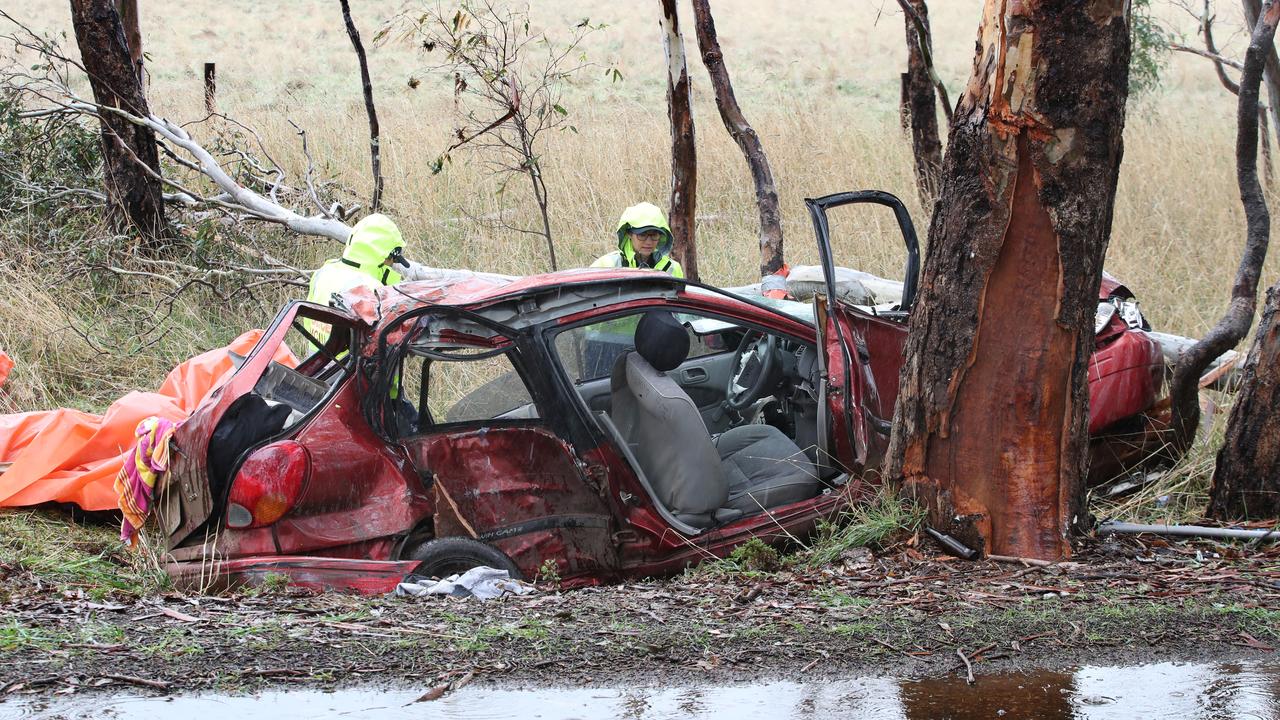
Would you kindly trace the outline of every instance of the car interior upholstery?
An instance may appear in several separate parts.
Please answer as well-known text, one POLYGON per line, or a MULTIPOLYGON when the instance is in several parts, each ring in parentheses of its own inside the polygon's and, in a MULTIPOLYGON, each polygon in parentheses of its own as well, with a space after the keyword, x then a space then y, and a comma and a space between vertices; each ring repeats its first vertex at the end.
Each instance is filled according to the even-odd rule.
POLYGON ((755 422, 736 425, 713 437, 702 412, 671 374, 685 362, 689 351, 689 331, 667 311, 647 311, 635 328, 635 351, 626 352, 615 361, 610 379, 610 401, 609 416, 658 500, 680 521, 695 528, 708 528, 740 517, 813 497, 822 491, 818 467, 791 437, 774 425, 755 422))

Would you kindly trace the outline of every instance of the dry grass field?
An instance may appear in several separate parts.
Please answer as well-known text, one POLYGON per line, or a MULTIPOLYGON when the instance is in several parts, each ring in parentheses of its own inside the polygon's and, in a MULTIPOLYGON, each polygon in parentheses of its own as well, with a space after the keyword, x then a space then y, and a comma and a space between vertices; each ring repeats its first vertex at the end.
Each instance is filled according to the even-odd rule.
MULTIPOLYGON (((903 18, 892 0, 818 0, 796 5, 755 0, 719 0, 715 5, 721 39, 741 104, 761 136, 778 179, 790 263, 814 263, 813 238, 801 198, 845 189, 883 188, 907 200, 923 238, 929 225, 914 195, 908 144, 897 119, 898 77, 904 64, 903 18)), ((296 0, 272 4, 240 0, 192 0, 179 4, 142 4, 152 110, 171 118, 189 120, 203 116, 199 69, 206 60, 218 63, 219 109, 259 131, 275 157, 297 172, 304 161, 290 120, 307 129, 320 171, 364 194, 371 188, 364 115, 356 63, 334 0, 296 0)), ((1134 288, 1155 327, 1198 336, 1224 309, 1245 232, 1234 179, 1234 103, 1200 57, 1171 57, 1160 90, 1130 102, 1124 161, 1107 268, 1134 288)), ((544 157, 560 264, 585 264, 612 246, 612 226, 621 208, 645 198, 666 205, 669 159, 663 59, 654 3, 560 0, 532 3, 531 12, 539 27, 559 37, 584 16, 609 25, 583 45, 589 59, 601 66, 583 73, 564 101, 578 132, 551 137, 544 157), (603 78, 604 66, 617 66, 625 79, 615 83, 603 78)), ((450 81, 423 72, 427 62, 410 43, 392 40, 373 49, 369 56, 383 132, 388 208, 410 238, 411 255, 427 264, 514 273, 548 269, 541 242, 474 220, 497 217, 532 227, 535 207, 518 184, 498 198, 497 184, 465 150, 438 176, 427 165, 447 143, 452 125, 450 81)), ((0 397, 0 410, 70 402, 98 408, 124 388, 153 385, 174 360, 270 320, 272 299, 232 311, 194 296, 180 304, 162 342, 126 357, 111 351, 140 345, 125 337, 92 349, 66 328, 71 320, 93 327, 104 302, 64 287, 52 290, 25 260, 0 251, 0 344, 20 361, 9 398, 0 397)), ((696 57, 689 7, 683 6, 694 87, 699 157, 698 236, 704 279, 720 285, 754 281, 756 221, 750 175, 716 114, 705 72, 696 57)), ((837 262, 895 278, 903 259, 890 216, 869 211, 848 211, 836 221, 837 262)), ((931 9, 940 74, 955 98, 969 74, 981 2, 977 0, 933 0, 931 9)), ((25 0, 9 10, 40 31, 71 31, 66 0, 25 0)), ((395 2, 355 0, 354 15, 366 39, 404 6, 395 2)), ((1241 47, 1239 8, 1222 2, 1218 37, 1231 54, 1241 47)), ((1167 0, 1156 0, 1159 17, 1194 41, 1195 21, 1167 0)), ((285 238, 315 266, 334 246, 285 238)), ((1263 282, 1274 282, 1280 264, 1273 256, 1263 282)))

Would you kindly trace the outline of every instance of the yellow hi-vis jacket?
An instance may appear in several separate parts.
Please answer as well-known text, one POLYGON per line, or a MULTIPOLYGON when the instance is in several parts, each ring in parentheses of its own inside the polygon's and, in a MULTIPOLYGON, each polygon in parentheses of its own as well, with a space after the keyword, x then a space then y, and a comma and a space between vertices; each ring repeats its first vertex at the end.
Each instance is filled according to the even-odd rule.
POLYGON ((666 272, 676 278, 684 278, 684 273, 680 264, 669 256, 674 242, 668 222, 660 208, 648 202, 643 202, 626 209, 619 220, 617 229, 618 249, 599 258, 590 266, 600 268, 645 268, 666 272), (651 258, 651 264, 643 264, 632 246, 630 236, 631 231, 641 231, 650 229, 657 229, 663 236, 651 258))

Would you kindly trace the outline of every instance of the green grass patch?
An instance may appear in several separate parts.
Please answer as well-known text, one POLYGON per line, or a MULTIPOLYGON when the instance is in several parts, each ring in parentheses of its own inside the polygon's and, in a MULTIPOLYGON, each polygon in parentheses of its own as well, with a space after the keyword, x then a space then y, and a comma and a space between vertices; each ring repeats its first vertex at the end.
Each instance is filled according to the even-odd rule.
POLYGON ((0 562, 31 574, 42 583, 63 591, 79 589, 96 599, 119 593, 136 596, 148 595, 168 587, 169 579, 148 553, 131 551, 122 544, 116 528, 75 523, 68 516, 38 511, 2 511, 0 515, 0 562))
POLYGON ((799 557, 800 564, 807 567, 814 568, 835 564, 844 553, 856 548, 881 546, 897 535, 914 533, 922 526, 925 515, 924 510, 913 501, 898 497, 890 488, 882 488, 869 502, 855 506, 820 524, 814 539, 809 546, 799 557))

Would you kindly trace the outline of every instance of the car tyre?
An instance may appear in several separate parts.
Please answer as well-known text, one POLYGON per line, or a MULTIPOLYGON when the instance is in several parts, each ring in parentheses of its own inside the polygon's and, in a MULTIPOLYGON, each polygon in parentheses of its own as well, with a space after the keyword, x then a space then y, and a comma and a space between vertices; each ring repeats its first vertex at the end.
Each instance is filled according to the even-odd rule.
POLYGON ((405 559, 421 561, 412 574, 424 578, 441 578, 463 573, 473 568, 483 566, 506 570, 512 579, 523 579, 519 569, 506 554, 489 544, 465 537, 448 537, 430 540, 419 545, 404 555, 405 559))

